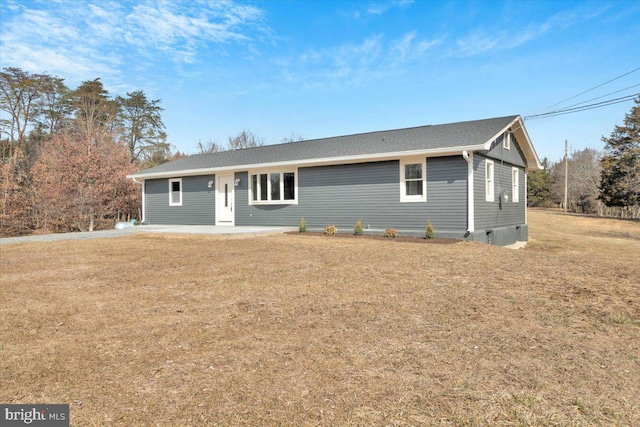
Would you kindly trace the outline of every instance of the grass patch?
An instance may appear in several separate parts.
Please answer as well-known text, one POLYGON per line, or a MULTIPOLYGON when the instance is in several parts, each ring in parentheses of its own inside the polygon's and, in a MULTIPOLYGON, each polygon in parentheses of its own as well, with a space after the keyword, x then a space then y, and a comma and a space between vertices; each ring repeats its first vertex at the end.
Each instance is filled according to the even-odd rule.
POLYGON ((7 403, 70 403, 72 425, 635 425, 639 425, 640 278, 640 224, 632 222, 561 215, 555 212, 533 210, 529 214, 531 246, 518 251, 467 242, 446 246, 384 240, 311 238, 295 234, 244 237, 142 234, 113 239, 4 245, 1 249, 0 336, 0 401, 7 403))

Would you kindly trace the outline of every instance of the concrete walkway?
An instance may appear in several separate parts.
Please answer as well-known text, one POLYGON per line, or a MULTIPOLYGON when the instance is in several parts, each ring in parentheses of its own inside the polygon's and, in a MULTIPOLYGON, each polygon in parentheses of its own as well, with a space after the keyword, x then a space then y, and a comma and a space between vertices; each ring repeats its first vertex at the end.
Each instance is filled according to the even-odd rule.
POLYGON ((510 245, 505 246, 505 248, 516 250, 525 248, 527 244, 527 242, 522 241, 518 241, 510 245))
POLYGON ((216 235, 256 234, 273 233, 280 233, 297 230, 297 227, 278 227, 256 226, 237 226, 233 227, 217 226, 175 225, 144 225, 118 230, 103 230, 91 232, 82 232, 51 234, 8 238, 0 238, 0 245, 36 242, 42 242, 68 240, 80 240, 100 238, 108 238, 121 237, 137 233, 164 233, 216 235))

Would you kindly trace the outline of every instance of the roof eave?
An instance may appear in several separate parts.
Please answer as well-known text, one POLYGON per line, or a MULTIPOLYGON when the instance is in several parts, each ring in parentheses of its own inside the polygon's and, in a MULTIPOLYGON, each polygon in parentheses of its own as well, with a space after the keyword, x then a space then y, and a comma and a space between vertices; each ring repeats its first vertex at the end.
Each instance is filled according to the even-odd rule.
POLYGON ((391 160, 408 157, 421 156, 428 156, 435 157, 451 155, 460 155, 464 151, 476 151, 484 149, 484 144, 451 147, 432 149, 413 150, 385 153, 376 153, 365 155, 332 157, 324 158, 296 160, 281 162, 272 162, 253 164, 244 164, 219 167, 180 170, 151 173, 140 172, 126 176, 127 178, 136 180, 168 178, 182 176, 192 176, 213 174, 222 172, 252 170, 255 169, 320 166, 338 164, 347 164, 391 160))
POLYGON ((524 125, 522 118, 519 115, 505 127, 483 144, 483 150, 489 150, 493 141, 506 131, 511 129, 511 133, 515 134, 526 160, 526 167, 527 171, 532 170, 540 170, 544 168, 542 166, 524 125))

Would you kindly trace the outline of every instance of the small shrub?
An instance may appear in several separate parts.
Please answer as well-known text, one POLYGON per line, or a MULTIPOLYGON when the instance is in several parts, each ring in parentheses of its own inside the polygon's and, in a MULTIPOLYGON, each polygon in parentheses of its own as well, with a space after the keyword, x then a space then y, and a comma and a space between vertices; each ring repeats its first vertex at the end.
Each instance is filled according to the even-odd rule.
POLYGON ((435 230, 430 220, 429 220, 425 229, 425 239, 433 239, 435 236, 435 230))
POLYGON ((384 231, 383 236, 384 237, 393 238, 398 237, 398 233, 399 234, 397 230, 393 228, 388 228, 384 231))
POLYGON ((334 226, 336 225, 330 225, 324 228, 324 233, 326 234, 333 235, 338 234, 338 229, 334 226))
POLYGON ((304 219, 305 218, 301 217, 299 227, 299 232, 302 233, 306 232, 307 230, 306 224, 304 219))
POLYGON ((361 220, 357 220, 357 221, 354 228, 354 234, 357 235, 363 235, 364 232, 363 229, 362 225, 361 220))

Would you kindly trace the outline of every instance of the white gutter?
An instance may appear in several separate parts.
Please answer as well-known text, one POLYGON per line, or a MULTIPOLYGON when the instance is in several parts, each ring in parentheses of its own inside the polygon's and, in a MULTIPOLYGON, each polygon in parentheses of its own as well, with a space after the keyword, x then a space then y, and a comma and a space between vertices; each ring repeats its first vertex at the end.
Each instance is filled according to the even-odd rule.
POLYGON ((525 183, 524 188, 525 186, 524 198, 525 218, 525 225, 528 225, 528 190, 527 192, 528 186, 528 173, 526 169, 524 172, 525 183))
POLYGON ((475 215, 474 210, 474 191, 473 168, 473 151, 469 152, 465 149, 462 153, 463 158, 467 161, 468 165, 468 175, 467 180, 468 192, 468 224, 467 231, 471 233, 474 232, 475 227, 474 220, 475 215))
POLYGON ((127 178, 136 179, 144 179, 167 178, 179 176, 189 176, 213 174, 221 172, 271 168, 278 167, 290 167, 294 166, 303 167, 318 166, 336 164, 343 164, 362 163, 375 161, 394 160, 404 157, 427 156, 441 156, 458 155, 465 150, 474 151, 483 149, 484 144, 462 146, 451 148, 447 148, 405 151, 385 153, 378 153, 365 155, 332 157, 313 159, 294 160, 290 161, 252 164, 244 164, 219 167, 181 170, 163 172, 149 173, 140 172, 135 174, 127 175, 127 178))
POLYGON ((141 223, 145 223, 146 213, 146 208, 145 210, 146 202, 146 198, 145 183, 144 178, 142 181, 138 181, 135 177, 131 176, 127 176, 127 178, 131 178, 135 183, 140 184, 141 184, 142 205, 141 214, 142 218, 141 219, 141 223))

